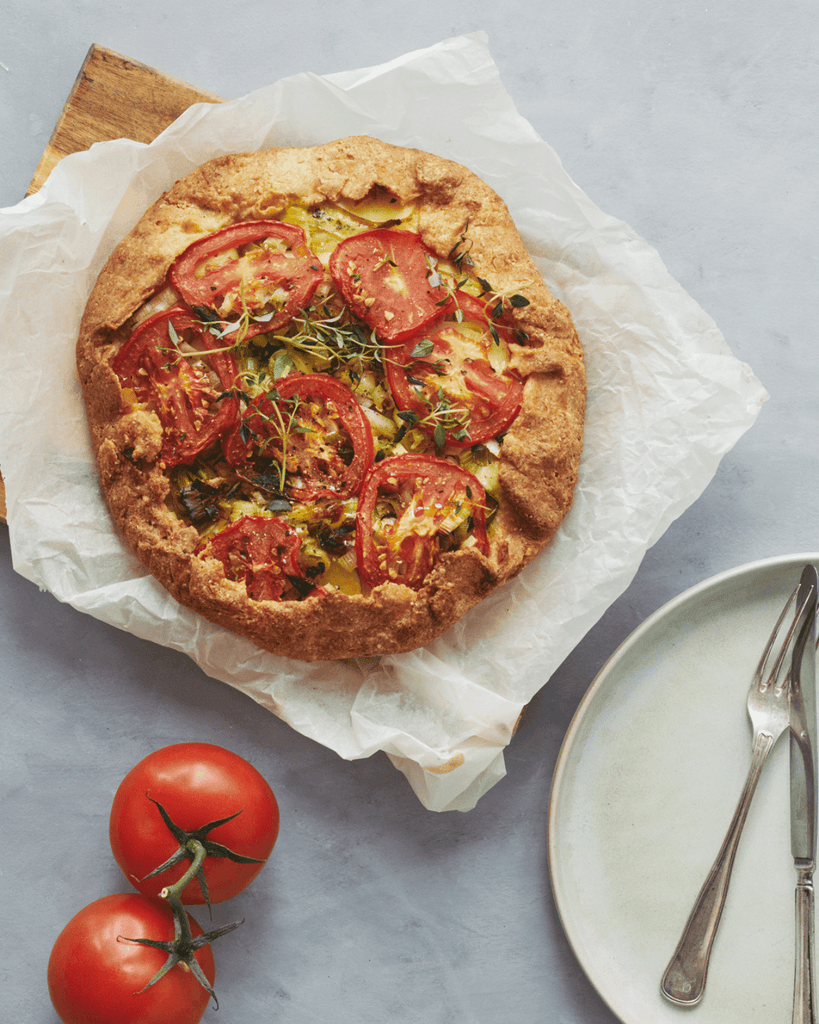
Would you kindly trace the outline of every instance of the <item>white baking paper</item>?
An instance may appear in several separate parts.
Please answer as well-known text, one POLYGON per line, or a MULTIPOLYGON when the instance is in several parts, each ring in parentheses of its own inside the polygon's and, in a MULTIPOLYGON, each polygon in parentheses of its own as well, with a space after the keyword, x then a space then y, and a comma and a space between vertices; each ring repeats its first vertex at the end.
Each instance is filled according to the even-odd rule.
POLYGON ((601 212, 566 174, 557 156, 517 112, 503 87, 482 32, 448 40, 374 68, 329 76, 297 75, 225 104, 194 106, 149 146, 120 139, 62 159, 39 193, 0 213, 0 359, 5 385, 0 391, 0 466, 7 490, 8 518, 15 569, 58 599, 135 635, 187 653, 210 675, 242 690, 296 729, 351 760, 384 750, 428 809, 468 809, 505 774, 503 753, 523 707, 632 579, 646 550, 709 484, 720 459, 752 424, 767 395, 750 370, 733 356, 716 326, 668 274, 658 254, 625 224, 601 212), (573 313, 587 358, 589 394, 585 447, 574 505, 551 546, 513 582, 496 592, 439 640, 410 654, 356 662, 305 664, 271 656, 178 606, 146 572, 114 532, 99 489, 74 365, 74 344, 85 301, 108 254, 158 196, 179 178, 215 155, 283 145, 314 145, 357 133, 430 151, 467 165, 503 196, 546 282, 573 313))

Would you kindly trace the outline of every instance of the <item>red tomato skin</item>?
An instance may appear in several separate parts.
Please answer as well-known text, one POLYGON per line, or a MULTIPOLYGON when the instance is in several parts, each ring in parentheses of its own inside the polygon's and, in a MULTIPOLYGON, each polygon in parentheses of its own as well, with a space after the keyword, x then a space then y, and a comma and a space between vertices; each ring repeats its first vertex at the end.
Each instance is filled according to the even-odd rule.
POLYGON ((411 232, 386 228, 376 228, 347 238, 334 249, 329 261, 329 269, 337 288, 353 313, 374 330, 382 341, 390 344, 402 341, 451 305, 451 300, 444 289, 430 284, 427 257, 433 257, 432 252, 425 247, 420 236, 411 232), (400 293, 384 285, 383 277, 389 273, 388 263, 404 283, 400 293))
MULTIPOLYGON (((244 516, 198 547, 195 553, 204 557, 213 557, 222 562, 227 578, 244 582, 249 596, 255 600, 280 600, 284 589, 283 573, 299 579, 306 579, 297 561, 301 541, 296 532, 284 521, 275 517, 244 516)), ((317 594, 324 593, 322 588, 316 587, 313 592, 317 594)))
POLYGON ((348 432, 354 448, 354 456, 341 487, 337 491, 321 487, 320 483, 300 489, 304 501, 318 496, 337 497, 349 497, 359 492, 365 474, 372 464, 375 452, 372 429, 357 399, 346 385, 325 374, 293 374, 278 382, 277 388, 283 400, 301 392, 308 396, 313 395, 334 401, 337 407, 339 420, 348 432))
POLYGON ((436 547, 435 534, 423 536, 419 534, 410 541, 413 565, 408 576, 391 577, 388 564, 381 564, 372 534, 372 519, 379 491, 392 478, 399 482, 416 479, 425 483, 426 509, 439 499, 445 502, 458 486, 469 487, 475 499, 473 533, 479 551, 486 556, 490 552, 486 529, 484 508, 486 501, 485 492, 479 481, 471 474, 450 462, 432 455, 406 454, 387 458, 373 466, 365 479, 358 506, 355 544, 356 548, 358 572, 366 584, 372 588, 389 581, 403 583, 414 589, 418 589, 434 564, 436 547))
MULTIPOLYGON (((148 898, 135 892, 107 896, 93 902, 74 915, 57 938, 50 956, 47 973, 49 993, 55 1010, 64 1024, 198 1024, 211 997, 187 968, 177 965, 146 991, 140 992, 167 960, 166 951, 117 940, 119 936, 167 941, 174 938, 173 914, 168 903, 158 897, 148 898)), ((214 960, 210 945, 206 945, 194 954, 212 987, 214 980, 214 960)), ((203 933, 197 922, 190 918, 192 935, 197 936, 203 933)))
MULTIPOLYGON (((223 228, 192 243, 176 260, 169 270, 169 281, 189 305, 211 307, 215 291, 218 295, 233 284, 230 265, 196 279, 194 271, 200 262, 224 250, 269 237, 275 237, 288 243, 295 257, 291 260, 273 257, 272 277, 287 285, 290 294, 284 308, 272 319, 263 323, 250 324, 243 334, 245 338, 283 326, 302 308, 306 307, 323 276, 320 262, 308 247, 302 229, 286 222, 262 220, 243 222, 223 228)), ((263 278, 267 269, 262 261, 257 269, 263 278)))
MULTIPOLYGON (((219 903, 243 891, 261 871, 276 842, 279 826, 279 808, 273 791, 255 767, 235 753, 213 744, 191 742, 171 745, 149 754, 126 775, 114 795, 108 832, 114 857, 129 882, 140 892, 152 896, 179 879, 191 864, 188 858, 157 876, 144 878, 173 855, 179 846, 149 797, 161 803, 175 824, 189 832, 241 810, 236 818, 210 831, 207 837, 240 855, 255 858, 263 863, 239 864, 223 857, 206 856, 204 868, 211 903, 219 903)), ((206 903, 195 878, 185 888, 180 899, 187 904, 206 903)))
MULTIPOLYGON (((336 419, 348 433, 354 452, 352 461, 342 472, 334 477, 310 476, 306 473, 302 487, 285 487, 297 500, 308 501, 317 497, 347 498, 359 492, 365 474, 372 464, 375 452, 372 428, 357 398, 347 385, 326 374, 308 374, 294 373, 277 381, 276 390, 281 400, 285 401, 296 395, 307 401, 314 397, 336 405, 336 419)), ((223 441, 223 450, 227 463, 238 466, 251 459, 254 452, 254 442, 241 440, 240 424, 237 424, 223 441)), ((256 422, 253 413, 254 408, 272 416, 273 400, 268 396, 258 396, 252 403, 244 420, 255 434, 262 437, 275 435, 276 431, 256 422)))
MULTIPOLYGON (((113 361, 112 367, 126 385, 132 388, 139 399, 153 408, 165 430, 161 458, 167 467, 191 462, 235 423, 239 407, 236 398, 223 398, 217 412, 209 409, 209 394, 213 393, 211 386, 189 357, 173 361, 161 348, 169 345, 168 324, 172 323, 179 332, 192 330, 199 334, 202 351, 219 349, 219 341, 201 326, 191 312, 179 306, 152 315, 138 326, 113 361)), ((235 360, 230 353, 216 351, 208 358, 226 392, 233 386, 237 372, 235 360)))
MULTIPOLYGON (((471 415, 467 439, 458 440, 447 434, 447 445, 456 448, 465 448, 491 439, 506 431, 519 412, 523 393, 523 383, 512 370, 496 375, 487 360, 466 364, 463 368, 466 387, 472 396, 466 403, 471 415)), ((446 328, 445 315, 441 315, 422 330, 410 336, 386 364, 386 376, 395 402, 400 409, 413 411, 423 419, 429 409, 411 387, 407 377, 409 370, 419 378, 418 367, 423 365, 423 358, 414 361, 411 354, 416 344, 421 340, 430 339, 434 347, 429 359, 449 355, 450 345, 442 350, 439 335, 446 328)), ((485 324, 485 335, 487 350, 493 343, 489 328, 490 317, 483 302, 464 292, 458 292, 456 298, 465 320, 485 324)), ((513 331, 497 322, 492 321, 494 328, 508 346, 514 341, 513 331)), ((421 428, 429 434, 433 434, 434 426, 422 424, 421 428)))

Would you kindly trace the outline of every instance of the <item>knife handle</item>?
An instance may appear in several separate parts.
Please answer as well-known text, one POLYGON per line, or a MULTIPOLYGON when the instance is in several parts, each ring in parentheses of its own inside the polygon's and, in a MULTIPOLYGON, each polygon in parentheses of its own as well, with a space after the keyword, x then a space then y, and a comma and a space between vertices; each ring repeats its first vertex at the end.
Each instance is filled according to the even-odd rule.
POLYGON ((811 868, 799 869, 799 876, 795 892, 796 952, 794 984, 794 999, 792 1024, 816 1024, 814 961, 814 893, 811 868))

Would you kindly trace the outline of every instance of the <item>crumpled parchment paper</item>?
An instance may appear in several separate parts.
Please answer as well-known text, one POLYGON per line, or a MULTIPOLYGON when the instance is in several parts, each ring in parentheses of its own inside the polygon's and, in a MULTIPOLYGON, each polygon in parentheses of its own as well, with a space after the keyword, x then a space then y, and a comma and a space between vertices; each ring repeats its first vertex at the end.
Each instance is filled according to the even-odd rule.
POLYGON ((516 111, 499 78, 483 32, 451 39, 373 68, 322 77, 302 73, 223 105, 196 105, 148 146, 120 139, 62 159, 39 193, 0 213, 0 361, 6 386, 0 390, 0 468, 7 487, 8 518, 15 570, 66 603, 136 635, 187 653, 208 674, 240 689, 295 728, 350 760, 384 751, 429 810, 468 809, 505 774, 503 753, 523 707, 631 581, 646 550, 708 485, 721 458, 752 424, 767 394, 748 367, 733 357, 715 324, 669 275, 657 253, 625 224, 600 211, 565 173, 556 154, 516 111), (551 546, 513 582, 496 592, 439 640, 410 654, 349 663, 304 664, 271 656, 181 607, 146 572, 113 530, 97 480, 74 363, 75 341, 86 298, 108 254, 148 207, 175 180, 216 155, 284 145, 314 145, 357 133, 434 152, 469 166, 501 194, 550 289, 571 309, 586 353, 589 390, 585 446, 575 503, 551 546))

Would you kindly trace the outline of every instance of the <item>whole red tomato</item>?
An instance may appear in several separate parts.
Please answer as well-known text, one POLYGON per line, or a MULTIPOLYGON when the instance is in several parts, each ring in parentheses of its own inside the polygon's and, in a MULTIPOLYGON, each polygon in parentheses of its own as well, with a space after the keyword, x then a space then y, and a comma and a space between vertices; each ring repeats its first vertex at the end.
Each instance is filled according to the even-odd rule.
POLYGON ((279 813, 276 799, 268 783, 248 761, 222 747, 204 743, 181 743, 157 750, 138 763, 122 781, 113 800, 109 830, 112 850, 118 865, 135 888, 146 895, 155 895, 179 880, 192 865, 191 836, 199 840, 207 852, 197 877, 187 884, 179 897, 186 904, 218 903, 239 894, 255 878, 270 855, 278 835, 279 813))
MULTIPOLYGON (((125 939, 147 938, 167 942, 174 940, 174 914, 167 902, 157 897, 149 898, 136 893, 105 896, 80 910, 68 923, 58 937, 51 953, 47 971, 49 993, 56 1012, 65 1024, 198 1024, 211 996, 187 967, 177 964, 151 986, 145 987, 168 960, 168 951, 130 942, 125 939)), ((205 945, 193 954, 212 988, 214 979, 214 962, 210 945, 205 945)), ((202 930, 192 918, 188 918, 192 936, 202 935, 202 930)))

